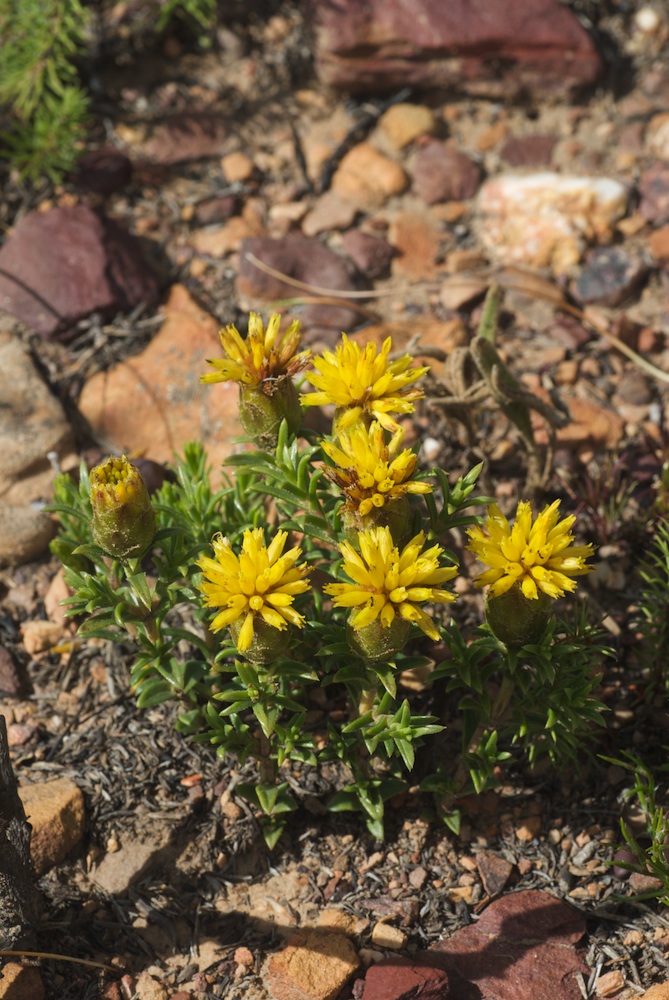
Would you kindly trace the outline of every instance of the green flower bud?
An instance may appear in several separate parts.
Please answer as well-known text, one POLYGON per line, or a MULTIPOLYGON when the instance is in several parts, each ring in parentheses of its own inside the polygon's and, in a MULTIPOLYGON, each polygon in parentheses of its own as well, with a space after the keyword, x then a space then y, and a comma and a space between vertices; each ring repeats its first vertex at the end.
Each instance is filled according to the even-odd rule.
POLYGON ((402 548, 413 535, 412 527, 413 519, 411 508, 407 497, 403 495, 388 500, 382 507, 373 507, 368 514, 361 516, 359 511, 351 511, 345 508, 342 512, 342 524, 345 539, 356 544, 358 536, 361 531, 368 531, 374 528, 388 527, 395 545, 402 548))
POLYGON ((279 427, 282 420, 286 419, 289 431, 293 434, 297 434, 302 424, 302 413, 297 392, 291 378, 283 378, 273 383, 266 382, 258 386, 240 385, 240 400, 239 405, 240 421, 245 431, 259 447, 269 450, 276 446, 279 427), (264 390, 268 387, 272 388, 271 394, 264 390))
POLYGON ((411 627, 411 623, 396 615, 389 626, 385 627, 378 619, 359 629, 355 629, 348 623, 347 628, 347 639, 353 651, 369 660, 389 659, 402 650, 407 642, 411 627))
POLYGON ((124 457, 110 459, 92 470, 90 476, 90 497, 93 510, 92 530, 95 541, 106 552, 115 558, 126 559, 139 557, 148 549, 156 533, 156 519, 145 483, 139 471, 124 457))
MULTIPOLYGON (((258 666, 269 664, 286 651, 289 645, 292 635, 292 630, 290 626, 280 630, 268 624, 259 616, 254 616, 253 635, 250 646, 243 651, 242 655, 258 666)), ((239 618, 230 624, 229 628, 232 639, 237 645, 244 622, 244 618, 239 618)))
POLYGON ((552 598, 542 593, 535 599, 531 600, 525 597, 518 583, 501 595, 493 598, 486 597, 485 608, 486 620, 493 634, 508 647, 517 648, 540 641, 552 614, 552 598))

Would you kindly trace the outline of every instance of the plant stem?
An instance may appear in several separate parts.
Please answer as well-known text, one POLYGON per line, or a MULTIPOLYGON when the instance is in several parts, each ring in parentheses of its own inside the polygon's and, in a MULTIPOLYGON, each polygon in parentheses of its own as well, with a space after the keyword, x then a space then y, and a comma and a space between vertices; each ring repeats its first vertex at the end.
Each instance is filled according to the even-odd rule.
POLYGON ((271 744, 270 739, 260 732, 259 743, 260 751, 258 759, 258 767, 261 785, 270 787, 275 784, 276 774, 275 763, 271 755, 271 744))
MULTIPOLYGON (((515 689, 515 683, 512 676, 506 675, 503 679, 492 706, 488 717, 479 722, 466 748, 465 754, 475 753, 480 746, 485 732, 489 729, 495 729, 503 719, 515 689)), ((439 804, 440 810, 445 813, 450 812, 455 801, 466 785, 470 777, 468 768, 463 755, 458 763, 450 791, 441 798, 439 804)))

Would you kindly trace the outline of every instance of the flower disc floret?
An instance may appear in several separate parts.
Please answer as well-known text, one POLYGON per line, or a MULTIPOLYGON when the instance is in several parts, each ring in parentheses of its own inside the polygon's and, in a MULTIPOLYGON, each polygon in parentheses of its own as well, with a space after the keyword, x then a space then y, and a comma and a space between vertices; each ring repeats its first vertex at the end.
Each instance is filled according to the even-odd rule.
POLYGON ((533 523, 531 504, 522 500, 518 505, 513 527, 495 504, 491 506, 485 525, 468 529, 470 540, 468 547, 480 561, 490 567, 473 581, 478 588, 490 585, 489 599, 501 596, 517 583, 526 599, 535 600, 542 593, 555 600, 578 586, 572 578, 586 574, 593 569, 585 562, 594 552, 593 544, 573 545, 574 536, 570 530, 576 519, 571 515, 559 521, 559 501, 558 499, 544 508, 533 523))
POLYGON ((285 630, 290 624, 302 628, 305 618, 292 607, 295 596, 308 590, 307 563, 297 564, 303 551, 297 546, 284 553, 287 531, 278 531, 269 546, 265 546, 264 532, 261 527, 244 531, 241 555, 237 556, 233 551, 229 539, 218 534, 212 541, 215 559, 203 555, 198 563, 204 577, 198 588, 204 593, 206 606, 222 608, 209 626, 215 633, 241 619, 242 623, 237 642, 238 651, 244 652, 250 648, 254 634, 254 624, 259 618, 274 629, 285 630))
POLYGON ((217 370, 200 376, 202 383, 214 383, 233 380, 244 386, 261 389, 268 396, 273 395, 282 382, 303 370, 309 364, 311 353, 308 349, 296 354, 300 338, 300 322, 296 320, 291 323, 283 335, 279 337, 281 318, 280 314, 272 314, 265 330, 259 313, 250 312, 247 338, 243 339, 234 324, 230 324, 218 334, 227 357, 220 359, 209 359, 208 363, 217 370))
POLYGON ((416 623, 426 635, 435 641, 440 639, 439 633, 433 621, 419 605, 425 603, 447 603, 456 600, 455 595, 443 589, 442 584, 457 575, 457 567, 439 567, 439 558, 444 550, 437 544, 423 551, 426 538, 424 531, 418 534, 400 551, 394 544, 389 527, 379 527, 358 533, 359 552, 347 541, 340 545, 344 571, 353 582, 327 584, 323 590, 333 597, 335 607, 357 608, 350 618, 352 629, 360 630, 378 619, 384 628, 389 628, 397 616, 406 621, 416 623))
POLYGON ((423 390, 411 385, 430 369, 426 367, 411 367, 413 359, 409 354, 391 362, 388 358, 392 344, 391 337, 385 340, 379 354, 374 343, 369 343, 362 349, 343 334, 341 345, 314 358, 313 365, 318 372, 309 374, 309 380, 318 391, 301 396, 302 404, 312 406, 331 404, 343 411, 338 422, 339 430, 345 430, 361 419, 369 423, 374 418, 387 430, 394 432, 399 426, 391 414, 406 414, 415 411, 414 401, 424 396, 423 390))
POLYGON ((374 510, 381 508, 389 501, 408 493, 423 494, 433 491, 429 483, 411 480, 418 462, 417 455, 408 448, 398 452, 403 436, 401 432, 394 435, 390 443, 386 443, 384 431, 379 422, 373 422, 368 429, 362 424, 357 424, 348 431, 340 431, 336 442, 321 441, 321 446, 326 455, 336 464, 337 468, 326 467, 325 473, 342 491, 346 498, 345 505, 347 509, 364 517, 374 510))

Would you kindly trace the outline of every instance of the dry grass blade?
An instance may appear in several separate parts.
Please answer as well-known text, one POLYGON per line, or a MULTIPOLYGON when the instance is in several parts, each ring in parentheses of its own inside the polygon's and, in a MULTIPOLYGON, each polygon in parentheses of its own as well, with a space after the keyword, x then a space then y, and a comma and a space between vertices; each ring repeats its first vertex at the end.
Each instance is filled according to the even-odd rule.
POLYGON ((68 962, 102 970, 118 974, 121 970, 117 967, 112 966, 90 960, 53 953, 37 951, 11 950, 0 950, 0 957, 6 957, 39 958, 44 959, 68 962))
POLYGON ((561 292, 554 283, 530 271, 515 267, 508 267, 494 272, 493 276, 495 281, 507 290, 513 290, 534 298, 542 299, 554 304, 556 308, 568 313, 587 325, 599 335, 604 337, 635 364, 654 377, 669 384, 669 374, 648 361, 609 331, 606 319, 596 309, 590 308, 583 310, 568 303, 561 292))

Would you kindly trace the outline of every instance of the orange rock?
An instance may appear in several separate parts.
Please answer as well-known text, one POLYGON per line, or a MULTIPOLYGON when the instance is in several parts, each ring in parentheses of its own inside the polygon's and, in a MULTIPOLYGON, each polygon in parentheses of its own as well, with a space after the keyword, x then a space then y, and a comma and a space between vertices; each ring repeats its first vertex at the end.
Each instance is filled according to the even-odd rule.
POLYGON ((332 182, 332 189, 342 198, 352 202, 361 208, 372 209, 381 207, 391 195, 400 194, 408 186, 408 177, 401 166, 379 152, 368 143, 361 143, 352 148, 342 160, 332 182))
POLYGON ((238 419, 238 387, 231 382, 202 386, 198 377, 207 370, 206 358, 222 356, 217 322, 197 305, 183 286, 175 284, 164 309, 165 321, 157 335, 142 353, 118 364, 112 370, 95 374, 85 385, 78 405, 98 439, 118 451, 144 455, 156 461, 171 461, 186 442, 196 440, 204 444, 213 467, 216 471, 223 460, 243 447, 234 442, 243 433, 238 419))
MULTIPOLYGON (((349 339, 356 342, 362 347, 369 342, 374 342, 380 350, 385 339, 391 336, 393 352, 405 350, 413 336, 420 335, 420 341, 412 353, 413 357, 422 361, 420 350, 420 344, 439 348, 449 354, 455 347, 465 345, 468 341, 467 330, 460 319, 439 320, 431 316, 416 316, 412 321, 399 320, 377 324, 350 335, 349 339)), ((438 371, 442 364, 430 358, 424 361, 438 371)))
MULTIPOLYGON (((618 413, 593 400, 576 397, 569 397, 565 395, 564 399, 573 418, 567 426, 557 431, 556 436, 558 443, 569 445, 593 444, 613 448, 620 442, 624 431, 624 421, 618 413)), ((543 419, 532 413, 536 440, 538 444, 546 444, 547 437, 543 419)))
POLYGON ((661 263, 665 263, 669 262, 669 225, 665 225, 651 233, 648 240, 650 250, 656 260, 661 263))
POLYGON ((393 273, 418 280, 432 278, 438 271, 437 259, 439 255, 442 236, 440 232, 424 214, 413 212, 400 212, 390 224, 387 241, 396 249, 397 255, 392 262, 393 273))
POLYGON ((41 875, 62 860, 84 835, 84 798, 78 786, 69 778, 59 778, 53 781, 21 786, 18 791, 28 820, 32 826, 31 843, 31 855, 36 874, 41 875))
POLYGON ((663 983, 659 983, 654 985, 637 999, 639 1000, 669 1000, 669 979, 663 983))
POLYGON ((334 1000, 359 967, 358 955, 352 943, 346 936, 337 933, 312 931, 300 931, 289 938, 287 945, 282 951, 269 957, 268 972, 271 995, 277 1000, 334 1000))
POLYGON ((44 985, 39 970, 31 966, 24 966, 16 962, 11 961, 5 963, 2 968, 2 977, 0 981, 0 1000, 44 1000, 45 994, 44 985))

